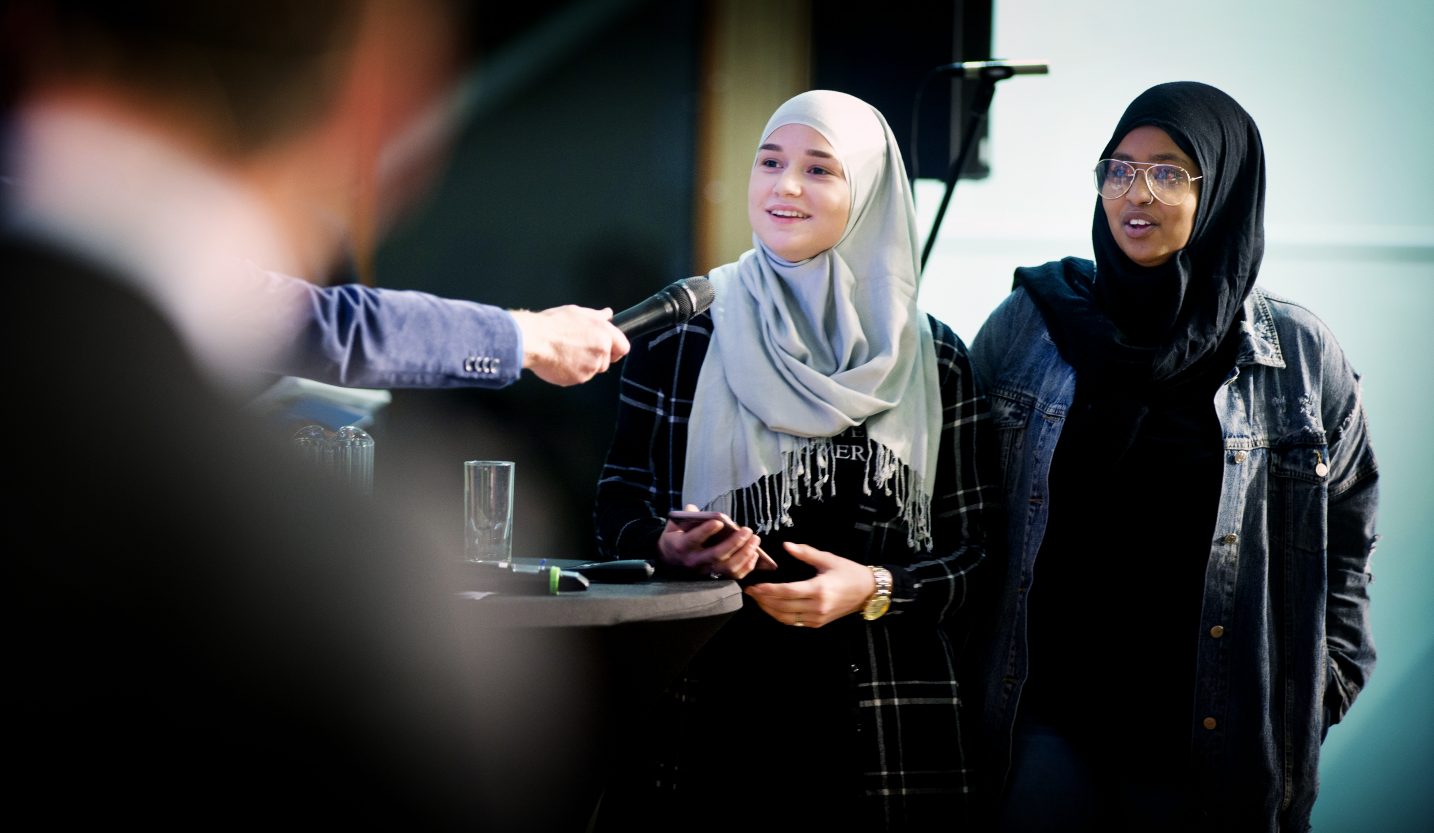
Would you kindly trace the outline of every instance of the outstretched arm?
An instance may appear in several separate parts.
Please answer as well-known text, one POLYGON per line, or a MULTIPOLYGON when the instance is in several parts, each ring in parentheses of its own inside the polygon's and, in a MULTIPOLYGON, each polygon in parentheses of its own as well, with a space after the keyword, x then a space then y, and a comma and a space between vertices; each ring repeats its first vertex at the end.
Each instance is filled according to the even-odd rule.
POLYGON ((547 382, 567 386, 588 380, 627 353, 627 338, 609 322, 610 312, 568 305, 539 312, 516 311, 414 291, 388 290, 355 284, 321 287, 275 272, 260 273, 263 298, 275 312, 275 336, 285 347, 271 371, 349 387, 400 388, 501 387, 516 381, 525 367, 547 382))

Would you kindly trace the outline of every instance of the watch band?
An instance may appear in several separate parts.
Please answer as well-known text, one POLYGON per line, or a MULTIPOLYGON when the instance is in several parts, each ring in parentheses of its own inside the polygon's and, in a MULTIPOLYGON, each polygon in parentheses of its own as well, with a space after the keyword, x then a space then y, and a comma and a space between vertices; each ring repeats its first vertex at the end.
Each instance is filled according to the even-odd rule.
POLYGON ((884 567, 869 565, 875 584, 875 589, 872 595, 866 602, 862 612, 863 618, 869 621, 876 620, 889 611, 893 580, 890 571, 884 567))

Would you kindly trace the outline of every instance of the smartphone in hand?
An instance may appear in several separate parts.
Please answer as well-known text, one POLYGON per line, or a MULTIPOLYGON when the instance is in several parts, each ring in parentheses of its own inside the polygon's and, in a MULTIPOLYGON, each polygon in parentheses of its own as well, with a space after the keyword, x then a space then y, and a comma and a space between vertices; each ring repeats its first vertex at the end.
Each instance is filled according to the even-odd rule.
MULTIPOLYGON (((724 526, 704 541, 704 545, 713 546, 740 529, 732 520, 720 512, 706 511, 672 510, 668 515, 669 520, 684 531, 688 531, 710 520, 720 520, 724 526)), ((756 570, 773 570, 777 568, 776 562, 758 546, 757 550, 758 558, 756 570)))

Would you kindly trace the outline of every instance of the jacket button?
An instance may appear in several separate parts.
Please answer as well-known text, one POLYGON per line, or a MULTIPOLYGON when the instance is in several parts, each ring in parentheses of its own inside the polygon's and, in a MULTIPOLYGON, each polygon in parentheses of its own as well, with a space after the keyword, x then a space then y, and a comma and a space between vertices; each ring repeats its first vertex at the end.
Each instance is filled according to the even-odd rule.
POLYGON ((1217 722, 1215 718, 1211 717, 1207 717, 1202 720, 1202 726, 1208 730, 1212 730, 1216 728, 1217 722))
POLYGON ((1238 450, 1234 455, 1234 460, 1237 464, 1245 462, 1248 456, 1244 450, 1238 450))
POLYGON ((1222 537, 1222 542, 1228 545, 1234 545, 1238 540, 1238 535, 1234 533, 1229 533, 1222 537))
POLYGON ((1225 629, 1220 625, 1215 625, 1210 629, 1209 633, 1212 638, 1219 639, 1224 635, 1225 629))

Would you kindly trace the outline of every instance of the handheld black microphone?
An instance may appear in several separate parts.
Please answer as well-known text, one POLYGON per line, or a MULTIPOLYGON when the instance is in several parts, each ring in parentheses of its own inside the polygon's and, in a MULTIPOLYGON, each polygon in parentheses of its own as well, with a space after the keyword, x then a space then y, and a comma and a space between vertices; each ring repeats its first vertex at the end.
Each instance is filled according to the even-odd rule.
POLYGON ((978 80, 983 78, 1002 79, 1015 75, 1032 74, 1049 74, 1049 65, 1043 62, 1026 61, 990 60, 988 61, 973 61, 953 63, 937 67, 935 71, 940 74, 957 75, 970 80, 978 80))
POLYGON ((708 308, 715 298, 715 292, 709 280, 704 277, 691 277, 674 282, 640 303, 617 313, 612 317, 611 322, 629 338, 659 329, 684 323, 708 308))

